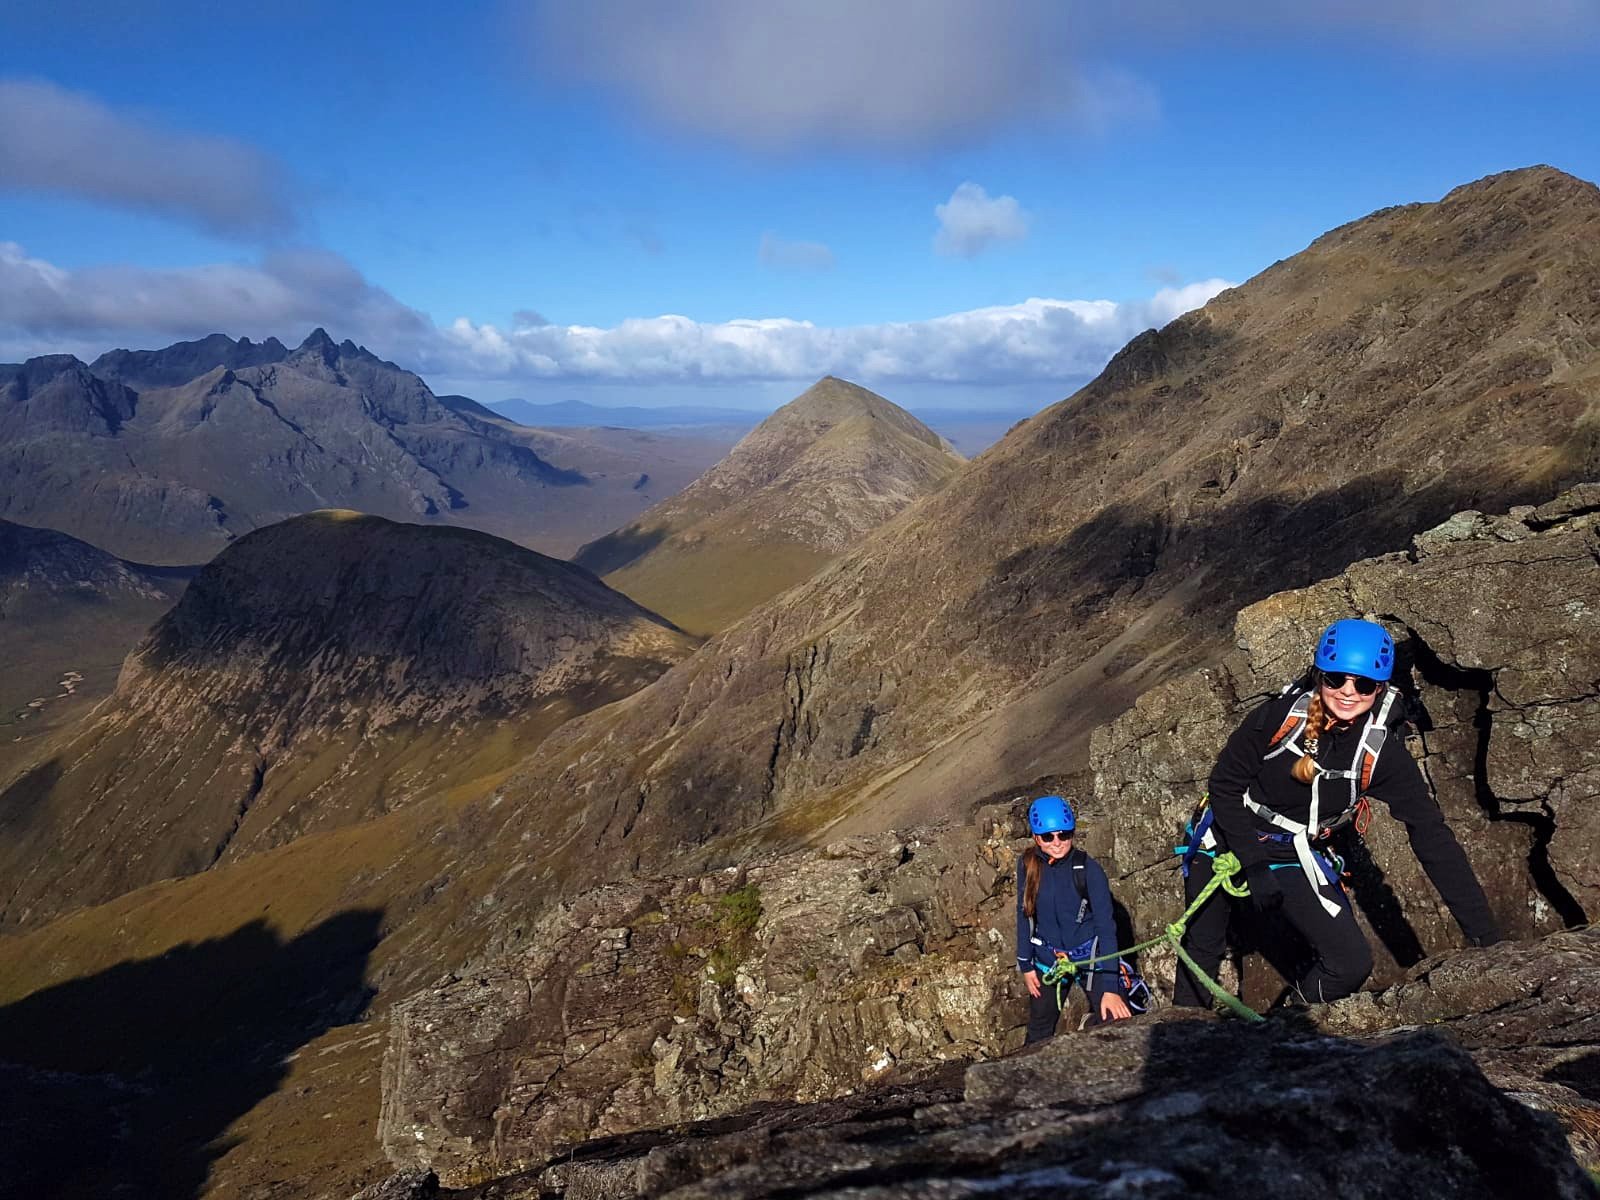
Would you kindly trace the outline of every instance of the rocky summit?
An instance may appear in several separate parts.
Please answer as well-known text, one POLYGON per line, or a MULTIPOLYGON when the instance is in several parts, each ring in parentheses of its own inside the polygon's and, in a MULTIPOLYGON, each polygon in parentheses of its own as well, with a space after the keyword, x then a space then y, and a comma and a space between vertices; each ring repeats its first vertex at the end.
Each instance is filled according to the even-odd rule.
POLYGON ((13 809, 27 796, 26 814, 5 846, 4 922, 26 923, 169 876, 186 874, 322 829, 392 810, 451 781, 493 776, 568 716, 628 694, 692 650, 692 640, 575 567, 474 532, 433 529, 331 510, 292 520, 246 536, 201 571, 178 604, 127 658, 112 701, 55 745, 6 793, 13 809))
POLYGON ((712 469, 679 494, 655 506, 627 526, 583 547, 574 558, 614 586, 693 632, 712 633, 841 556, 861 538, 952 478, 964 462, 946 442, 900 407, 857 385, 828 376, 767 418, 712 469))

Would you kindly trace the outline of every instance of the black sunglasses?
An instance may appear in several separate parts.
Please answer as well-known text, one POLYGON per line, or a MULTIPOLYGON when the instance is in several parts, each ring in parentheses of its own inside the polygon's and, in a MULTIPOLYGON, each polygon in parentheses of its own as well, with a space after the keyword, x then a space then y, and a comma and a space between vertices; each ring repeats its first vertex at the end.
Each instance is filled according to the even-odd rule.
POLYGON ((1070 831, 1050 831, 1052 832, 1041 833, 1036 835, 1042 840, 1049 842, 1062 841, 1072 841, 1074 834, 1070 831))
POLYGON ((1341 690, 1347 679, 1351 681, 1357 693, 1363 696, 1374 695, 1380 686, 1380 682, 1370 678, 1349 673, 1324 671, 1320 673, 1323 685, 1333 690, 1341 690))

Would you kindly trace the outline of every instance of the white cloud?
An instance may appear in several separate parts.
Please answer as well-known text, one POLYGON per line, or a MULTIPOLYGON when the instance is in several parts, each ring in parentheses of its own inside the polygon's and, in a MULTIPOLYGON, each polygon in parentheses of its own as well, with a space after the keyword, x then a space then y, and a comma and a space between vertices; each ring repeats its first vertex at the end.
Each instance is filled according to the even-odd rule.
POLYGON ((997 242, 1022 240, 1028 234, 1028 217, 1014 197, 1007 195, 991 198, 981 185, 968 181, 958 185, 948 202, 934 206, 940 226, 932 242, 937 253, 972 258, 997 242))
POLYGON ((1301 0, 1141 0, 1123 5, 1074 0, 777 0, 678 0, 670 4, 633 0, 502 0, 524 19, 537 68, 552 77, 604 91, 644 120, 764 151, 816 147, 911 151, 982 140, 1002 130, 1064 123, 1103 130, 1156 112, 1156 87, 1119 66, 1153 43, 1167 48, 1287 35, 1312 45, 1334 35, 1422 53, 1533 53, 1595 42, 1600 35, 1600 5, 1593 0, 1345 0, 1335 4, 1308 4, 1301 0))
POLYGON ((552 75, 618 93, 646 118, 765 150, 818 144, 873 148, 919 148, 975 139, 997 127, 1032 118, 1096 118, 1107 106, 1143 100, 1113 78, 1096 79, 1073 67, 1068 52, 1068 7, 1054 0, 870 0, 678 0, 673 4, 596 0, 580 5, 558 0, 537 0, 526 8, 529 37, 539 65, 552 75))
POLYGON ((415 371, 456 381, 580 381, 640 384, 810 380, 829 373, 865 380, 985 385, 1034 380, 1077 380, 1094 373, 1132 336, 1206 302, 1230 283, 1216 279, 1160 290, 1144 301, 1034 299, 917 321, 831 327, 785 317, 702 322, 680 315, 628 319, 610 328, 554 324, 525 309, 505 328, 460 318, 443 328, 364 279, 348 262, 327 252, 301 251, 266 256, 259 264, 218 264, 171 271, 112 266, 70 271, 33 257, 15 243, 0 243, 0 359, 63 349, 89 356, 112 346, 154 346, 214 332, 296 341, 312 326, 323 325, 337 338, 351 338, 415 371))
POLYGON ((1093 374, 1132 336, 1199 306, 1231 284, 1215 279, 1162 290, 1144 301, 1030 299, 1019 304, 979 309, 921 321, 830 328, 791 318, 748 319, 708 324, 677 315, 627 320, 612 328, 554 325, 506 330, 460 318, 441 333, 445 344, 436 351, 436 367, 452 374, 504 379, 687 383, 721 381, 806 380, 830 373, 862 380, 990 384, 1035 380, 1070 380, 1093 374))
POLYGON ((94 98, 44 82, 0 79, 0 188, 38 190, 81 197, 96 202, 160 215, 218 233, 250 237, 287 231, 294 225, 287 170, 266 155, 233 139, 171 131, 110 110, 94 98))
POLYGON ((761 238, 758 250, 759 261, 765 266, 780 269, 811 270, 830 270, 836 263, 835 255, 827 245, 817 242, 785 240, 770 232, 764 232, 761 238))
POLYGON ((14 344, 35 347, 51 339, 76 345, 99 340, 102 349, 127 336, 183 338, 220 331, 257 337, 301 331, 320 324, 374 344, 397 345, 434 336, 432 322, 370 283, 345 259, 321 250, 278 251, 265 256, 259 264, 211 264, 174 270, 112 265, 69 271, 28 255, 19 244, 0 241, 0 348, 15 354, 14 344))

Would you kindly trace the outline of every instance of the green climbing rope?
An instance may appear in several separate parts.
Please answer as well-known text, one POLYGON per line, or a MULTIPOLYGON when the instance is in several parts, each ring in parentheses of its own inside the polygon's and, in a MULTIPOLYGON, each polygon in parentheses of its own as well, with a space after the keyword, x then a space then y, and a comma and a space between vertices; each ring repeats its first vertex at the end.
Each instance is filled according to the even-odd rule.
POLYGON ((1263 1018, 1222 987, 1197 965, 1180 944, 1188 922, 1219 888, 1235 898, 1249 896, 1248 884, 1234 882, 1232 877, 1243 868, 1234 853, 1222 852, 1213 859, 1213 876, 1181 916, 1166 926, 1161 934, 1116 952, 1078 961, 1062 957, 1041 976, 1041 984, 1057 986, 1059 1004, 1061 984, 1077 974, 1080 969, 1091 967, 1097 963, 1115 960, 1170 941, 1179 958, 1206 990, 1236 1015, 1250 1022, 1263 1022, 1263 1018))

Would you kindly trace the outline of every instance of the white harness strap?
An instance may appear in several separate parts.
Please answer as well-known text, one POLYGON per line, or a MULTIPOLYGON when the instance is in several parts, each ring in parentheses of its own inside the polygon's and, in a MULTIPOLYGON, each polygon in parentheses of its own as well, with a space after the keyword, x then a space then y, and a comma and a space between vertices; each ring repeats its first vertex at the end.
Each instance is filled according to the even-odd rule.
MULTIPOLYGON (((1255 801, 1246 790, 1243 799, 1245 807, 1260 818, 1289 834, 1298 861, 1322 907, 1332 916, 1338 916, 1343 906, 1324 895, 1324 878, 1314 856, 1310 840, 1320 829, 1320 784, 1323 779, 1348 779, 1350 787, 1349 807, 1354 808, 1359 801, 1362 788, 1362 767, 1369 753, 1373 764, 1387 737, 1387 724, 1395 694, 1394 688, 1387 688, 1382 702, 1371 711, 1352 762, 1352 769, 1347 771, 1317 770, 1311 784, 1311 802, 1307 822, 1301 824, 1255 801)), ((1291 746, 1299 757, 1305 756, 1299 742, 1308 717, 1310 692, 1298 696, 1288 715, 1300 717, 1298 725, 1263 761, 1275 757, 1291 746)))

